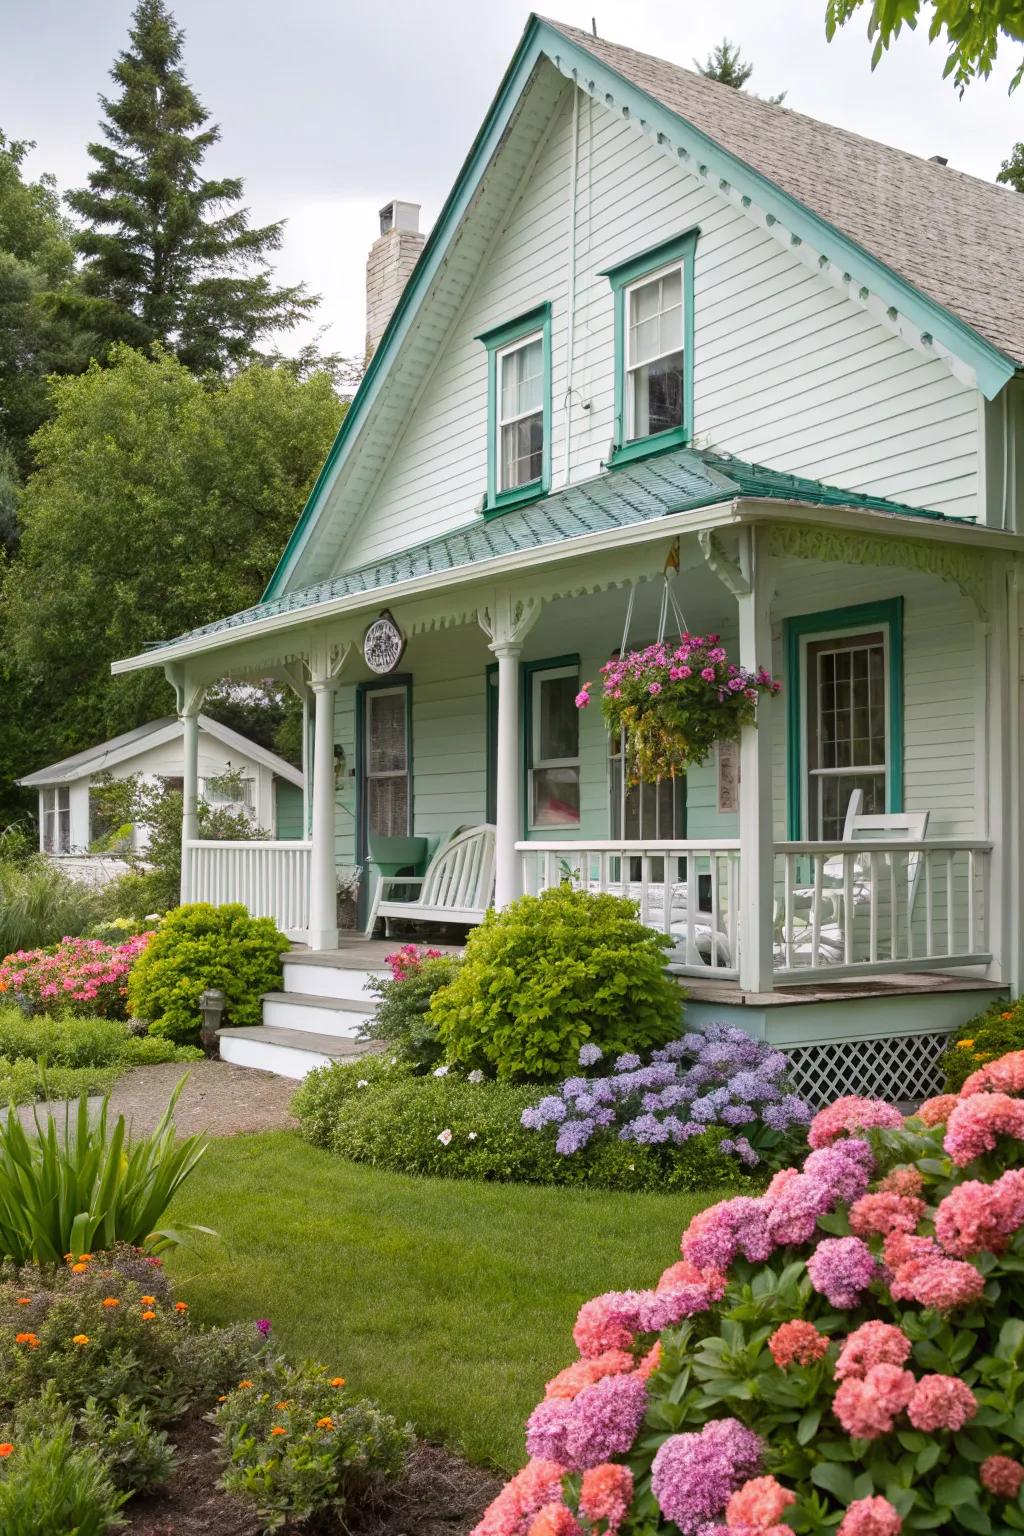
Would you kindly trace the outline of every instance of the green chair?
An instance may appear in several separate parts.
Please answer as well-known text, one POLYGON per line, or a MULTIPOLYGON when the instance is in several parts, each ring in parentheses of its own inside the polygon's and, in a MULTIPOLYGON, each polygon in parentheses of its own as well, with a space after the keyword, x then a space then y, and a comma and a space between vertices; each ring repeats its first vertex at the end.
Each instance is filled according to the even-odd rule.
POLYGON ((365 934, 368 938, 372 937, 377 919, 377 910, 385 891, 395 884, 419 888, 422 882, 428 855, 428 839, 424 836, 388 836, 370 832, 368 836, 368 865, 377 873, 365 934))

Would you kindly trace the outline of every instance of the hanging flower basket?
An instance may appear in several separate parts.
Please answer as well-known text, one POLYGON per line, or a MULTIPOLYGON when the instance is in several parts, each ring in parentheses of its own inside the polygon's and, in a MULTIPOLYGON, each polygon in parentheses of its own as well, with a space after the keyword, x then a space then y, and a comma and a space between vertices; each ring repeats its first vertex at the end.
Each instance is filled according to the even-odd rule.
MULTIPOLYGON (((755 723, 759 694, 778 694, 782 684, 762 667, 753 673, 730 662, 718 636, 682 633, 677 644, 660 643, 616 657, 602 667, 601 711, 612 735, 624 735, 627 773, 630 784, 674 777, 705 761, 718 740, 736 740, 743 726, 755 723)), ((590 683, 586 683, 576 699, 578 709, 591 703, 590 683)))

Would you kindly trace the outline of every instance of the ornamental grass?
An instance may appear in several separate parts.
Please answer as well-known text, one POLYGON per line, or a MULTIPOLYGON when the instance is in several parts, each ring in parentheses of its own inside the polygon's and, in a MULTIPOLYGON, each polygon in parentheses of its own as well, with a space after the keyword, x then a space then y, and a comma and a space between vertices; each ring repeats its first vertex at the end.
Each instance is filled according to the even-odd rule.
POLYGON ((813 1119, 804 1164, 779 1171, 762 1196, 728 1199, 697 1214, 682 1235, 681 1254, 652 1288, 609 1293, 583 1304, 573 1333, 580 1360, 554 1377, 527 1423, 528 1465, 510 1481, 475 1528, 474 1536, 655 1536, 783 1536, 822 1531, 844 1536, 889 1536, 924 1531, 1024 1532, 1024 1050, 982 1066, 960 1088, 906 1119, 883 1102, 846 1096, 813 1119))

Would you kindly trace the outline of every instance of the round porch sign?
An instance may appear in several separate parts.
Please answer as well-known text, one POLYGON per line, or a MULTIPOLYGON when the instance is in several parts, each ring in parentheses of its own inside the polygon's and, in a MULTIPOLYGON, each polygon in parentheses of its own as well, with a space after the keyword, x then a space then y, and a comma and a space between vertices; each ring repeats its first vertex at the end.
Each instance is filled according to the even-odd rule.
POLYGON ((385 610, 367 629, 363 642, 363 653, 367 666, 376 674, 388 674, 396 668, 404 651, 405 640, 390 613, 385 610))

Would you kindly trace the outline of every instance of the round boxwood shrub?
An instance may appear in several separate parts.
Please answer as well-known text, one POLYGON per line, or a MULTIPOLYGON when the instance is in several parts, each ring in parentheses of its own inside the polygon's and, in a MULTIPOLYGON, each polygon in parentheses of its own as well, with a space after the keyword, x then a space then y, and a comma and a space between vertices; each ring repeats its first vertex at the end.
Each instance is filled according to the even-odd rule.
POLYGON ((130 1014, 149 1020, 150 1034, 163 1035, 181 1043, 197 1041, 200 1022, 198 999, 204 990, 215 987, 224 991, 226 1022, 237 1027, 261 1023, 261 996, 266 992, 280 989, 282 982, 281 955, 289 942, 270 918, 253 918, 239 902, 216 907, 206 903, 192 903, 171 912, 131 971, 127 988, 130 1014))
POLYGON ((480 1067, 508 1081, 543 1081, 566 1075, 575 1067, 581 1047, 591 1042, 610 1054, 645 1050, 665 1043, 680 1033, 682 991, 665 969, 665 950, 673 941, 638 921, 634 901, 578 890, 564 883, 537 896, 524 896, 499 912, 491 911, 467 941, 464 961, 453 981, 432 995, 430 1007, 449 1061, 471 1068, 480 1067))
POLYGON ((968 1022, 950 1039, 938 1062, 939 1069, 944 1074, 946 1091, 957 1092, 971 1073, 1008 1052, 1024 1049, 1024 1000, 1010 1005, 1001 1002, 968 1022))

